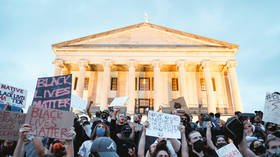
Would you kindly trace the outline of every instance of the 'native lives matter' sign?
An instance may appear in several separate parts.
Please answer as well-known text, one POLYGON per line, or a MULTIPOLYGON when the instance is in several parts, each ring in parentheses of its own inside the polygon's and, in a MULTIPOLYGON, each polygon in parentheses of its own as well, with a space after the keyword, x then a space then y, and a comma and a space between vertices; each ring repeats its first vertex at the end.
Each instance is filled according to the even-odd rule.
POLYGON ((18 88, 3 84, 0 83, 0 104, 5 104, 9 103, 10 105, 15 106, 22 108, 25 106, 26 102, 27 91, 22 89, 18 88))
POLYGON ((22 113, 14 112, 10 112, 2 111, 4 112, 0 112, 0 139, 7 140, 12 140, 16 141, 18 140, 19 130, 21 126, 25 121, 25 117, 26 115, 22 113))
POLYGON ((177 138, 177 139, 181 138, 181 135, 179 130, 178 127, 180 123, 180 117, 176 115, 167 114, 158 112, 150 111, 148 113, 148 118, 149 126, 146 131, 146 135, 151 136, 167 138, 177 138))
POLYGON ((74 114, 72 112, 62 111, 62 110, 34 107, 30 107, 26 117, 26 119, 25 123, 31 124, 32 128, 31 134, 33 134, 37 136, 41 136, 60 139, 70 139, 73 137, 69 137, 67 134, 73 125, 74 118, 74 114))
POLYGON ((279 117, 280 111, 280 94, 279 92, 275 92, 273 93, 267 93, 266 96, 264 111, 264 115, 263 120, 268 122, 272 122, 278 124, 280 124, 280 115, 279 117))
POLYGON ((71 95, 72 79, 72 75, 62 75, 60 76, 48 77, 42 78, 38 78, 37 84, 32 104, 32 106, 50 108, 63 110, 68 111, 70 110, 71 100, 71 95))

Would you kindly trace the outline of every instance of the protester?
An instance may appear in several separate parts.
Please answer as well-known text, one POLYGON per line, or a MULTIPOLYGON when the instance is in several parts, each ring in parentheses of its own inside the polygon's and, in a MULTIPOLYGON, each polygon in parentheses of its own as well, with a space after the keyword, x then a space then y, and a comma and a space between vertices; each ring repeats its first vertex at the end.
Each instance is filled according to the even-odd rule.
POLYGON ((68 140, 40 137, 30 134, 31 128, 30 124, 23 124, 19 131, 19 138, 16 143, 9 140, 1 141, 0 146, 0 157, 12 155, 15 157, 31 156, 32 157, 44 157, 48 156, 57 157, 66 157, 70 156, 81 157, 109 157, 113 156, 128 157, 216 157, 219 155, 215 152, 232 143, 239 151, 243 156, 250 157, 256 156, 265 157, 280 157, 280 136, 279 124, 262 121, 263 114, 259 111, 255 112, 257 114, 236 112, 235 120, 239 121, 243 131, 238 133, 239 137, 235 139, 228 135, 227 123, 222 119, 221 113, 202 113, 198 114, 198 120, 196 123, 192 122, 192 115, 180 108, 169 112, 180 117, 177 121, 181 124, 175 129, 180 135, 181 139, 170 138, 166 138, 146 136, 147 130, 151 126, 148 121, 143 123, 141 114, 130 115, 133 119, 131 123, 129 117, 124 113, 119 113, 121 108, 115 107, 111 111, 105 110, 98 112, 94 115, 88 116, 89 115, 76 116, 74 120, 74 128, 66 134, 72 137, 68 140))
POLYGON ((95 140, 100 137, 110 137, 110 132, 109 128, 105 123, 101 122, 97 124, 94 129, 92 133, 91 134, 90 140, 88 140, 84 141, 79 149, 78 155, 82 157, 87 156, 89 156, 90 152, 91 146, 94 141, 95 140))
POLYGON ((116 144, 111 138, 107 137, 102 137, 95 139, 91 146, 90 152, 91 152, 89 156, 92 157, 119 157, 119 156, 116 152, 117 145, 116 144))
POLYGON ((266 151, 265 157, 279 157, 280 155, 280 139, 278 138, 273 138, 269 139, 266 143, 267 150, 266 151))

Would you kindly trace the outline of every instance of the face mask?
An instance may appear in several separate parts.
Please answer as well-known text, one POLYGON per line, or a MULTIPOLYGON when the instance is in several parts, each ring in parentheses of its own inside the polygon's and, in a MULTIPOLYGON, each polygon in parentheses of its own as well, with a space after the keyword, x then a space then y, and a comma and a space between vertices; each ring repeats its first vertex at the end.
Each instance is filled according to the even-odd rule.
POLYGON ((105 129, 101 127, 97 127, 96 131, 96 135, 99 137, 105 136, 105 129))
POLYGON ((204 148, 204 144, 202 140, 200 140, 196 141, 193 145, 193 149, 197 152, 201 152, 204 148))
POLYGON ((260 145, 259 147, 255 148, 255 151, 256 155, 260 155, 265 153, 266 150, 264 145, 260 145))
POLYGON ((226 143, 219 143, 219 145, 218 143, 216 147, 219 149, 224 146, 228 144, 226 143))
POLYGON ((91 131, 91 126, 90 125, 86 125, 85 124, 84 129, 88 137, 90 137, 91 133, 92 129, 91 131))

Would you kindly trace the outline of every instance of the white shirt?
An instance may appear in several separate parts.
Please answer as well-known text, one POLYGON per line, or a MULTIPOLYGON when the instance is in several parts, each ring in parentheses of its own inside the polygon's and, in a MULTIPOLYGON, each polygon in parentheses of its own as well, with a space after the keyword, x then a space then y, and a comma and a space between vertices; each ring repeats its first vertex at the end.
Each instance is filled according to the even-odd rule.
POLYGON ((88 141, 84 141, 80 147, 79 150, 78 154, 83 157, 88 157, 90 153, 91 145, 92 147, 93 140, 86 140, 88 141))

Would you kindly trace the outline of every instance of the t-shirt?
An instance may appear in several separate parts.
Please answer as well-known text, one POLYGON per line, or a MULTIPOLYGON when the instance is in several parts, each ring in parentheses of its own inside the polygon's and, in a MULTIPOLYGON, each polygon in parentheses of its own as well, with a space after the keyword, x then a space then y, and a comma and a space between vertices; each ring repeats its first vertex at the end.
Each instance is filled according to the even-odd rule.
POLYGON ((78 153, 80 156, 84 157, 88 157, 90 153, 91 145, 92 147, 93 140, 86 140, 88 141, 84 141, 80 147, 78 153))

